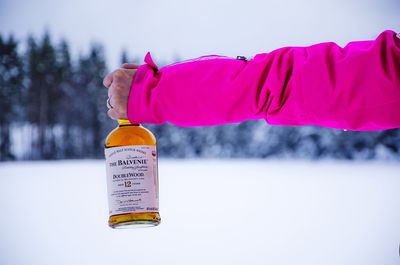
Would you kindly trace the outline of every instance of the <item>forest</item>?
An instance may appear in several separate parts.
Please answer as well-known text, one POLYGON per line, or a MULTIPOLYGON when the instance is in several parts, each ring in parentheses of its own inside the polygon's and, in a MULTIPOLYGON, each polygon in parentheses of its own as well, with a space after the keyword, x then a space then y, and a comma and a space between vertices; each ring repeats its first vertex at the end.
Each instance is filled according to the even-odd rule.
MULTIPOLYGON (((41 37, 30 36, 25 40, 18 40, 12 36, 0 36, 0 161, 20 160, 87 159, 104 158, 103 148, 105 136, 118 124, 106 116, 107 91, 102 85, 102 79, 109 70, 105 57, 104 50, 101 44, 92 44, 88 53, 73 57, 67 40, 53 41, 49 33, 44 33, 41 37)), ((371 132, 355 132, 308 126, 300 127, 278 126, 270 126, 263 120, 218 126, 182 128, 171 124, 153 125, 143 124, 157 136, 159 156, 165 158, 280 158, 368 160, 372 159, 393 160, 400 160, 400 129, 371 132)), ((121 51, 121 62, 142 63, 137 59, 129 60, 128 52, 121 51)), ((131 58, 142 58, 136 55, 131 58)))

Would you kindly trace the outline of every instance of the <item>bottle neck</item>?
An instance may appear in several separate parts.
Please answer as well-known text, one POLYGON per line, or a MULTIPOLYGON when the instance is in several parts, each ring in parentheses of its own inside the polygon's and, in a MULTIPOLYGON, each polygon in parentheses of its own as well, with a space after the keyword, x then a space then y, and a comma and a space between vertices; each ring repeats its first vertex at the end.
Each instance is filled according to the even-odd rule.
POLYGON ((130 120, 124 119, 118 119, 118 122, 119 126, 140 126, 140 124, 134 124, 129 121, 130 120))

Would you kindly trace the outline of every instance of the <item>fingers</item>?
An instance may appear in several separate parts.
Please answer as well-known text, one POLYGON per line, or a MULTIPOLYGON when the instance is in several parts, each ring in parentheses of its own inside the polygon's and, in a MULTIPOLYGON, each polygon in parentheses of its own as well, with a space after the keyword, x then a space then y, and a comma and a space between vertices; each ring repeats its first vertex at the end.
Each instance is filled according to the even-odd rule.
MULTIPOLYGON (((110 94, 109 93, 109 97, 107 101, 107 106, 109 109, 107 113, 110 118, 115 119, 126 119, 127 117, 127 112, 128 96, 123 96, 117 92, 115 92, 110 94)), ((113 85, 111 85, 109 91, 113 91, 113 85)))
POLYGON ((107 102, 107 106, 109 109, 107 113, 110 118, 115 119, 127 119, 127 105, 128 97, 124 97, 110 96, 107 102))
POLYGON ((126 118, 128 98, 130 90, 130 86, 132 78, 125 73, 117 70, 113 75, 113 80, 111 84, 108 89, 109 105, 110 108, 108 112, 108 116, 113 119, 124 119, 126 118))
POLYGON ((120 69, 113 72, 112 78, 113 82, 109 85, 108 90, 108 96, 110 97, 116 95, 114 96, 120 97, 118 96, 126 97, 129 95, 132 82, 133 78, 134 77, 137 70, 135 69, 120 69))
POLYGON ((126 113, 126 107, 128 100, 128 96, 125 96, 111 95, 108 100, 109 101, 108 104, 111 110, 112 109, 122 114, 126 113))
POLYGON ((118 112, 114 109, 109 109, 107 113, 107 114, 110 118, 115 120, 120 119, 128 119, 126 113, 120 113, 118 112))
POLYGON ((124 63, 121 67, 121 68, 116 70, 112 72, 107 74, 105 78, 103 80, 103 85, 107 88, 109 88, 112 83, 114 79, 114 75, 119 71, 122 69, 124 69, 130 71, 127 73, 132 74, 134 74, 136 71, 140 66, 141 65, 132 64, 128 63, 124 63), (129 70, 131 70, 136 70, 133 72, 129 70))
POLYGON ((133 79, 136 73, 139 66, 132 64, 123 64, 120 68, 108 74, 103 80, 103 85, 108 88, 108 92, 109 102, 106 103, 109 109, 107 113, 110 118, 115 119, 127 119, 127 108, 128 98, 133 79))
POLYGON ((106 75, 106 76, 103 80, 103 84, 106 88, 110 88, 109 87, 112 83, 113 79, 113 75, 115 71, 113 72, 112 72, 106 75))

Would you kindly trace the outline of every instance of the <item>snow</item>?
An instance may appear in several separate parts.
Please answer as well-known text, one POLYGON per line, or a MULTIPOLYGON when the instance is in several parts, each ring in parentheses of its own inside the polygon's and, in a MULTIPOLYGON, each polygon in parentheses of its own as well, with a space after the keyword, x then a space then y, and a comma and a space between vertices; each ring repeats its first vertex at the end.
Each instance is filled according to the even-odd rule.
POLYGON ((399 264, 400 220, 400 164, 379 162, 287 161, 261 160, 161 160, 159 164, 160 180, 161 225, 153 228, 114 230, 107 226, 107 205, 104 161, 85 160, 79 161, 0 163, 0 265, 91 264, 171 264, 175 265, 220 264, 269 264, 280 265, 299 264, 384 265, 399 264))

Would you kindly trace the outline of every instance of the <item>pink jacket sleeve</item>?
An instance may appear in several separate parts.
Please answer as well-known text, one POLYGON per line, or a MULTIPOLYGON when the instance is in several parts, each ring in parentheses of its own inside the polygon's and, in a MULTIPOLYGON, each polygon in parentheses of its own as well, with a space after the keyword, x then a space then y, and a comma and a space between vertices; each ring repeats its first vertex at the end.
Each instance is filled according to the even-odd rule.
POLYGON ((400 128, 400 40, 394 31, 384 31, 376 40, 351 42, 342 48, 334 43, 323 43, 305 47, 286 47, 267 53, 257 54, 251 61, 214 55, 200 57, 195 59, 181 62, 158 69, 148 52, 145 58, 145 64, 141 65, 132 83, 128 104, 128 118, 133 123, 153 123, 157 124, 168 122, 181 126, 200 126, 239 122, 250 119, 265 119, 269 124, 280 125, 312 125, 351 130, 378 130, 394 128, 400 128))

